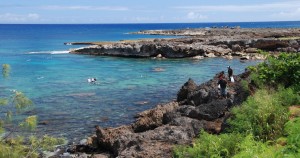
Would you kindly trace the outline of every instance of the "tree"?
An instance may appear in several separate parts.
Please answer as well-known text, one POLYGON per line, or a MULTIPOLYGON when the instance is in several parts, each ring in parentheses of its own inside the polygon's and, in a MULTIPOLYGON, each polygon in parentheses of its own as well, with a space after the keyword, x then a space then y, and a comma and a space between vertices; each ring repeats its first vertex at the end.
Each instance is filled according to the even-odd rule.
MULTIPOLYGON (((9 128, 4 128, 6 124, 12 122, 13 116, 21 113, 25 109, 33 105, 33 102, 28 98, 21 92, 17 91, 13 91, 13 94, 7 98, 0 98, 0 106, 10 107, 6 109, 14 109, 12 110, 8 110, 2 119, 0 115, 0 134, 6 131, 6 134, 1 138, 0 136, 0 158, 4 158, 9 157, 13 158, 26 157, 39 157, 38 149, 50 150, 53 149, 54 145, 64 144, 64 139, 60 138, 54 138, 46 135, 40 138, 33 136, 26 139, 22 137, 18 136, 16 137, 12 137, 11 134, 14 133, 17 128, 21 128, 24 130, 33 130, 36 128, 37 120, 37 116, 35 115, 29 116, 25 118, 23 122, 18 122, 17 125, 13 125, 9 128)), ((2 64, 2 73, 4 78, 9 77, 10 69, 10 65, 6 64, 2 64)))
POLYGON ((8 64, 3 64, 2 67, 2 74, 4 78, 7 78, 9 76, 10 70, 10 65, 8 64))

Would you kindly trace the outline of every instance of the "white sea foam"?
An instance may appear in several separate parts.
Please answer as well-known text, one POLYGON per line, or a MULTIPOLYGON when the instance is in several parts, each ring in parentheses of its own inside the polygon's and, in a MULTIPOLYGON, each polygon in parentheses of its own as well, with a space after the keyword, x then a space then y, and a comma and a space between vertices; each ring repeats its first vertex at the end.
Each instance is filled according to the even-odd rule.
POLYGON ((38 51, 36 52, 29 52, 25 54, 66 54, 70 52, 68 51, 38 51))
POLYGON ((38 80, 41 79, 45 78, 42 76, 39 77, 37 77, 38 80))

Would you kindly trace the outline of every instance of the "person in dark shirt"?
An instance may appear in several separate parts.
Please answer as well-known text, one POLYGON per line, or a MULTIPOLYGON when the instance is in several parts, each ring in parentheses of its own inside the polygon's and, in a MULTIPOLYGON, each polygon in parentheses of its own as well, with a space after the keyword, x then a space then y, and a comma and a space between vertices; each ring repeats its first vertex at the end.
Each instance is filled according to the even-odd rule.
POLYGON ((232 74, 233 76, 233 71, 231 67, 230 66, 226 67, 228 68, 228 77, 230 81, 232 74))
POLYGON ((234 79, 233 75, 233 71, 231 67, 229 65, 228 68, 228 80, 231 82, 235 82, 234 79))
POLYGON ((228 81, 225 81, 222 77, 218 82, 218 83, 220 86, 221 96, 226 98, 227 94, 226 90, 227 82, 228 81))
POLYGON ((220 81, 223 77, 224 79, 224 72, 223 70, 220 74, 219 72, 218 78, 220 81))

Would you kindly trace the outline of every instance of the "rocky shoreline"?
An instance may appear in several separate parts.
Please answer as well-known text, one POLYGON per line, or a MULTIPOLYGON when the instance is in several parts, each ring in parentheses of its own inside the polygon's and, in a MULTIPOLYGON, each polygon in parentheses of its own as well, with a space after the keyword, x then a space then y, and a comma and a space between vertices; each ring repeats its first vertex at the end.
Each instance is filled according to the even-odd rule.
POLYGON ((239 105, 249 96, 249 92, 242 88, 241 80, 248 80, 250 72, 246 72, 240 75, 234 76, 235 82, 229 84, 227 99, 221 98, 217 86, 218 78, 218 74, 212 79, 198 86, 191 78, 182 86, 177 95, 177 100, 163 105, 158 105, 154 108, 140 113, 136 115, 136 121, 129 125, 125 125, 114 128, 103 128, 99 126, 95 126, 96 134, 90 137, 82 145, 75 145, 68 149, 69 153, 76 153, 79 158, 82 154, 86 156, 106 158, 111 157, 141 157, 145 158, 168 157, 172 157, 172 150, 177 145, 186 145, 191 144, 194 138, 199 134, 200 130, 204 130, 213 133, 219 133, 226 127, 226 119, 230 116, 229 109, 233 106, 239 105))
MULTIPOLYGON (((218 74, 212 79, 198 86, 191 78, 182 86, 177 95, 177 100, 163 105, 158 105, 154 108, 140 113, 136 115, 136 121, 129 125, 125 125, 114 128, 103 128, 99 126, 95 126, 96 134, 90 137, 80 145, 74 145, 66 150, 71 153, 76 153, 77 157, 92 157, 97 158, 120 157, 144 157, 148 158, 165 157, 172 157, 172 150, 177 145, 187 145, 192 144, 193 139, 198 135, 200 130, 204 130, 216 134, 220 133, 226 126, 226 120, 230 115, 229 108, 240 105, 251 93, 243 88, 242 80, 250 81, 249 76, 250 72, 248 72, 235 76, 235 82, 229 84, 228 95, 226 99, 220 97, 219 91, 217 87, 218 78, 218 74)), ((140 34, 173 35, 185 37, 170 39, 153 39, 115 42, 74 42, 65 44, 91 45, 89 46, 69 51, 76 54, 147 58, 151 57, 156 58, 185 58, 189 57, 199 59, 206 57, 222 57, 230 59, 233 57, 238 57, 242 59, 262 59, 265 57, 259 52, 262 50, 274 53, 283 51, 293 53, 300 52, 300 29, 248 29, 232 28, 222 29, 215 28, 211 29, 161 30, 140 31, 135 33, 140 34)), ((256 87, 250 87, 251 90, 256 87)), ((57 154, 59 158, 62 155, 57 154)))
POLYGON ((300 28, 274 29, 275 28, 256 29, 244 29, 236 27, 238 28, 216 28, 194 29, 170 30, 152 30, 135 32, 134 34, 166 35, 183 36, 179 38, 163 39, 126 40, 117 42, 70 42, 64 44, 71 45, 88 45, 88 46, 81 48, 70 50, 70 53, 77 54, 111 56, 126 57, 143 58, 147 58, 151 57, 156 58, 192 58, 201 59, 205 57, 223 57, 229 59, 237 56, 243 60, 252 59, 264 59, 264 56, 260 52, 260 50, 276 53, 279 52, 300 52, 300 28))

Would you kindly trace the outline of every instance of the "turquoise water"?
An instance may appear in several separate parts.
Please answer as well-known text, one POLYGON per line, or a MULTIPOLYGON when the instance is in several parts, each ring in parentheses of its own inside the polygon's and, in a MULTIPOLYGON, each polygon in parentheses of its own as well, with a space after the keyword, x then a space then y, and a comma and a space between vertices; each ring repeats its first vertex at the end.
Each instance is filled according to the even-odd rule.
MULTIPOLYGON (((125 34, 129 32, 145 29, 169 29, 189 27, 206 27, 206 25, 184 24, 178 25, 160 24, 127 25, 122 25, 0 25, 0 64, 6 63, 11 65, 10 77, 6 79, 0 78, 0 96, 5 96, 13 90, 18 90, 23 92, 34 102, 33 106, 20 116, 37 115, 39 122, 45 121, 48 125, 38 125, 36 134, 48 134, 56 136, 62 136, 75 141, 83 138, 93 133, 95 124, 106 127, 132 123, 136 113, 170 101, 176 99, 176 95, 181 86, 191 77, 199 84, 211 79, 215 73, 226 70, 226 66, 232 66, 235 74, 243 72, 246 66, 255 64, 256 60, 242 63, 238 60, 228 60, 221 58, 213 58, 200 60, 182 59, 168 59, 164 60, 144 59, 130 59, 114 57, 102 57, 68 54, 68 50, 77 46, 69 46, 63 45, 64 42, 81 41, 114 41, 124 39, 149 38, 149 36, 125 34), (94 77, 98 80, 96 84, 91 84, 86 81, 89 77, 94 77), (164 70, 159 72, 154 70, 158 68, 164 70)), ((0 112, 2 118, 6 109, 1 107, 0 112)))

